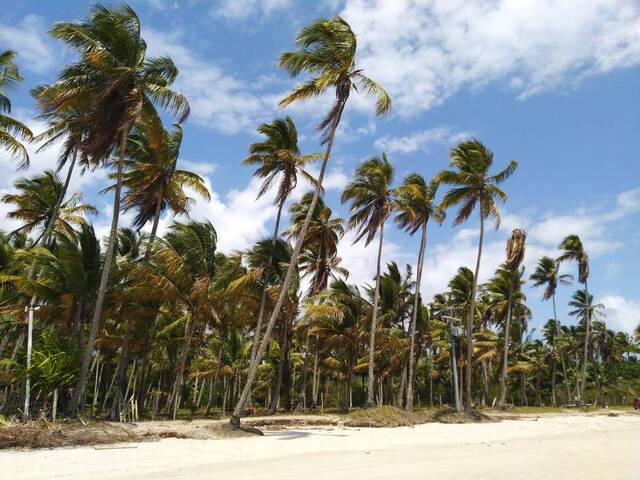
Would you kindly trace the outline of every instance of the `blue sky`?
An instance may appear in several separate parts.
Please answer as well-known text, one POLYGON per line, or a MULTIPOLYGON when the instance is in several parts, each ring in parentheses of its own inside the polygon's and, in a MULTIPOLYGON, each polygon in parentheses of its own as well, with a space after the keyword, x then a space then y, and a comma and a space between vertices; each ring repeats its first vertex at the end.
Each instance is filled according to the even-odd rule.
MULTIPOLYGON (((636 146, 640 125, 638 106, 640 78, 640 5, 634 0, 550 1, 367 1, 219 0, 142 0, 130 2, 141 17, 150 55, 170 54, 182 72, 175 86, 190 98, 193 113, 186 125, 182 154, 183 165, 205 175, 214 193, 212 202, 196 201, 191 217, 210 219, 217 229, 223 251, 245 248, 270 232, 275 213, 269 197, 256 201, 257 184, 241 163, 260 123, 289 113, 297 123, 305 152, 322 151, 313 128, 329 105, 329 97, 281 111, 276 102, 294 83, 275 66, 279 53, 292 48, 295 35, 301 26, 320 16, 344 15, 359 37, 358 65, 389 90, 395 106, 390 117, 374 119, 371 101, 354 95, 338 134, 327 181, 327 202, 346 218, 347 209, 339 203, 339 193, 360 160, 385 150, 396 167, 396 182, 414 170, 428 177, 447 166, 447 149, 458 140, 474 135, 494 151, 496 169, 516 158, 520 163, 517 173, 503 185, 509 196, 500 230, 488 233, 481 278, 486 279, 503 259, 505 239, 511 228, 522 227, 529 232, 526 266, 529 274, 541 254, 555 255, 558 242, 568 233, 579 233, 592 259, 591 289, 599 302, 606 303, 610 327, 629 331, 640 322, 640 296, 636 273, 640 263, 640 165, 636 146)), ((28 90, 34 85, 53 81, 61 65, 74 59, 72 53, 46 34, 53 22, 85 18, 93 2, 71 1, 41 2, 0 0, 0 49, 14 48, 25 81, 14 95, 14 112, 38 130, 28 90)), ((430 231, 424 285, 426 296, 442 290, 459 265, 472 265, 476 249, 477 221, 453 228, 450 221, 430 231)), ((373 247, 353 246, 348 234, 339 251, 355 282, 369 281, 375 269, 373 247)), ((104 212, 93 221, 106 234, 111 198, 96 194, 105 184, 105 173, 97 173, 74 179, 73 185, 104 212)), ((384 257, 413 264, 418 240, 390 228, 384 257)), ((531 326, 537 328, 550 317, 551 306, 539 301, 541 291, 526 289, 534 315, 531 326)), ((18 175, 10 161, 0 155, 0 192, 8 191, 18 175)), ((31 174, 55 164, 55 150, 34 156, 31 174)), ((565 302, 577 286, 560 289, 561 320, 567 322, 565 302)), ((302 185, 294 195, 299 197, 307 187, 302 185)), ((3 215, 1 228, 11 227, 3 215)))

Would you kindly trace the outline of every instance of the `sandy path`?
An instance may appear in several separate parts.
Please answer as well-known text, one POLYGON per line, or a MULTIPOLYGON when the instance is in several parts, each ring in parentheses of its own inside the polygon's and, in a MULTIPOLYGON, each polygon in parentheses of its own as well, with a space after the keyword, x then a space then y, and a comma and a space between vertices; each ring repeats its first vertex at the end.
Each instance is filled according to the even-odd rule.
POLYGON ((382 429, 350 429, 342 428, 298 429, 270 432, 264 437, 218 440, 191 440, 171 439, 107 449, 89 447, 0 453, 0 467, 4 478, 15 480, 28 479, 262 479, 419 479, 497 478, 514 479, 640 479, 640 416, 560 416, 486 424, 452 425, 428 424, 410 428, 382 429))

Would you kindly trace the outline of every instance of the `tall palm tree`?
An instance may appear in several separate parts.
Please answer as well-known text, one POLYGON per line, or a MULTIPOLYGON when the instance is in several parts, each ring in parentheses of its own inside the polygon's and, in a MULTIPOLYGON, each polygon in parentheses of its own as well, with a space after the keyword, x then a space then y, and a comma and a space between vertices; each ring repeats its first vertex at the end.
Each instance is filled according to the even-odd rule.
POLYGON ((330 111, 320 123, 318 127, 324 133, 322 139, 326 146, 312 201, 293 253, 280 293, 266 328, 261 344, 251 364, 243 391, 230 419, 230 424, 235 428, 240 428, 240 416, 250 393, 260 361, 267 347, 270 336, 289 289, 312 215, 321 192, 322 184, 333 145, 336 131, 351 90, 359 86, 368 94, 377 95, 376 114, 385 115, 391 109, 391 101, 385 90, 363 74, 361 69, 356 69, 355 61, 356 47, 356 37, 348 23, 338 17, 330 19, 321 19, 302 29, 295 40, 298 50, 281 54, 278 64, 294 78, 306 71, 313 77, 297 87, 279 103, 283 106, 316 97, 333 89, 337 100, 330 111))
MULTIPOLYGON (((250 146, 250 155, 242 161, 246 165, 253 165, 257 166, 254 176, 264 179, 258 192, 258 199, 268 192, 274 181, 278 180, 277 193, 274 201, 277 206, 277 211, 272 241, 274 247, 279 234, 282 210, 286 201, 297 185, 298 174, 315 184, 315 180, 305 169, 308 165, 319 158, 319 154, 302 155, 298 142, 298 135, 296 127, 291 117, 287 117, 275 120, 269 124, 263 124, 258 127, 258 132, 266 138, 262 141, 254 143, 250 146)), ((251 354, 251 360, 255 357, 259 344, 267 298, 268 283, 264 277, 261 300, 251 354)))
POLYGON ((0 51, 0 148, 8 151, 11 156, 18 161, 19 168, 27 168, 29 165, 29 156, 27 151, 21 141, 31 141, 34 135, 29 128, 19 121, 5 114, 5 113, 11 113, 11 103, 8 94, 22 78, 14 61, 16 52, 10 50, 0 51))
MULTIPOLYGON (((544 287, 543 300, 552 300, 554 328, 553 335, 550 336, 552 352, 552 365, 551 382, 552 404, 556 405, 555 378, 556 339, 560 336, 559 325, 556 306, 556 291, 559 284, 564 285, 570 285, 573 276, 566 274, 559 275, 559 262, 547 256, 543 256, 538 262, 534 271, 530 277, 535 287, 544 287)), ((564 355, 561 352, 561 362, 568 395, 569 393, 564 355)))
MULTIPOLYGON (((562 240, 559 247, 562 253, 558 258, 558 262, 569 261, 573 261, 577 263, 578 267, 578 281, 584 285, 585 298, 588 302, 591 297, 588 290, 589 264, 589 258, 578 235, 569 235, 562 240)), ((591 309, 586 307, 586 315, 584 319, 585 329, 585 334, 583 355, 581 380, 578 378, 577 387, 578 402, 582 401, 582 397, 584 392, 584 384, 586 380, 586 374, 588 355, 590 329, 591 323, 589 314, 591 309)))
POLYGON ((343 203, 351 200, 350 209, 351 215, 347 226, 357 232, 354 244, 365 238, 365 247, 379 234, 374 294, 369 346, 368 385, 366 407, 372 407, 374 402, 375 338, 376 334, 380 286, 381 260, 384 237, 384 224, 394 208, 392 183, 394 170, 385 153, 380 157, 374 157, 361 163, 356 170, 354 177, 345 188, 341 198, 343 203))
POLYGON ((459 144, 450 150, 450 166, 456 170, 444 170, 437 174, 434 180, 438 183, 455 186, 446 193, 441 203, 441 208, 445 209, 460 205, 458 213, 454 221, 454 225, 458 225, 467 220, 478 204, 479 208, 480 231, 478 249, 472 288, 471 305, 468 312, 467 327, 467 356, 469 363, 466 373, 465 390, 465 411, 469 414, 472 410, 472 385, 473 325, 477 288, 477 284, 481 260, 484 237, 485 220, 492 219, 499 225, 500 215, 497 202, 504 203, 507 199, 506 193, 500 189, 499 185, 515 172, 518 164, 514 159, 505 169, 494 175, 490 175, 489 171, 493 163, 493 153, 479 141, 474 139, 459 144))
MULTIPOLYGON (((123 184, 128 189, 123 199, 123 212, 134 211, 133 227, 140 229, 151 221, 152 227, 147 243, 146 257, 150 255, 162 212, 169 209, 173 215, 182 214, 187 215, 193 200, 185 192, 185 187, 191 189, 207 201, 211 198, 203 178, 198 174, 177 168, 178 159, 183 136, 183 130, 180 124, 175 125, 172 131, 148 129, 143 123, 137 123, 134 131, 129 137, 127 146, 123 184)), ((134 315, 129 315, 126 319, 126 323, 120 357, 114 398, 118 399, 124 386, 124 374, 129 358, 129 346, 135 322, 134 315)), ((114 401, 115 408, 111 410, 113 419, 117 418, 119 403, 114 401)))
POLYGON ((409 362, 406 409, 410 411, 413 409, 413 391, 415 360, 415 342, 417 317, 420 306, 420 291, 427 237, 427 223, 432 217, 439 225, 444 221, 445 213, 434 203, 438 185, 432 182, 428 183, 419 174, 410 174, 404 180, 402 185, 396 189, 396 207, 398 213, 395 219, 400 227, 411 235, 421 229, 421 237, 418 254, 417 262, 416 283, 413 308, 409 330, 410 340, 409 362))
POLYGON ((507 388, 507 383, 508 357, 510 338, 510 329, 512 314, 512 300, 515 283, 519 281, 518 269, 524 258, 526 235, 525 231, 521 229, 514 229, 511 233, 507 241, 506 254, 507 257, 504 266, 505 271, 508 272, 509 288, 507 310, 506 320, 504 330, 504 339, 503 360, 500 385, 500 395, 498 403, 498 408, 505 408, 506 404, 507 388))
POLYGON ((79 61, 66 67, 56 82, 38 91, 37 100, 44 113, 74 109, 82 113, 80 130, 84 133, 80 149, 91 164, 97 167, 108 163, 112 153, 117 150, 115 161, 116 179, 112 220, 102 276, 89 336, 77 381, 69 407, 69 414, 76 414, 86 384, 91 356, 101 317, 108 280, 113 258, 119 218, 125 154, 128 135, 135 122, 142 118, 153 128, 161 129, 161 122, 154 105, 170 110, 182 123, 190 113, 187 99, 169 88, 179 73, 169 57, 146 58, 146 42, 142 39, 140 19, 130 6, 109 7, 98 5, 91 11, 88 22, 56 23, 51 32, 54 37, 64 41, 79 54, 79 61))
POLYGON ((85 214, 97 214, 96 208, 90 204, 83 202, 82 193, 75 193, 65 201, 59 202, 64 192, 64 185, 53 171, 48 170, 31 178, 20 178, 13 184, 17 192, 3 195, 1 202, 14 205, 14 209, 7 213, 7 218, 24 222, 23 224, 8 235, 12 236, 18 233, 26 233, 39 232, 33 244, 38 245, 45 236, 50 224, 53 231, 62 232, 72 235, 74 231, 74 225, 80 225, 85 222, 85 214))

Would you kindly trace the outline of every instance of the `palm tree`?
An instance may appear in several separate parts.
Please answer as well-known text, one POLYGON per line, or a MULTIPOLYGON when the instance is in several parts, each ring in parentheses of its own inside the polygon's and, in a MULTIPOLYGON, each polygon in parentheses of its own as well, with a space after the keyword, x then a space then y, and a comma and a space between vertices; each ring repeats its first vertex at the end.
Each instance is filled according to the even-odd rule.
POLYGON ((53 231, 66 233, 72 235, 74 231, 74 225, 80 225, 85 222, 85 214, 97 214, 97 209, 90 204, 83 202, 82 193, 75 193, 65 201, 59 202, 64 193, 64 185, 53 171, 48 170, 31 178, 19 178, 14 184, 17 193, 5 194, 2 198, 3 203, 14 205, 14 209, 7 213, 7 218, 24 222, 24 224, 9 234, 11 236, 20 233, 40 232, 32 245, 39 245, 46 235, 50 224, 53 231))
POLYGON ((472 366, 471 361, 473 353, 473 318, 475 307, 478 280, 484 236, 484 224, 486 219, 494 219, 497 227, 500 220, 500 213, 497 205, 498 201, 504 203, 507 199, 507 195, 498 186, 516 171, 518 163, 513 159, 505 169, 494 175, 490 175, 489 171, 493 163, 493 153, 477 140, 473 139, 462 143, 451 149, 450 154, 450 166, 456 170, 444 170, 436 175, 435 182, 455 186, 445 194, 441 204, 442 209, 460 205, 458 213, 454 221, 454 225, 458 225, 467 220, 473 212, 476 206, 479 205, 480 231, 478 249, 471 296, 471 307, 468 312, 467 327, 467 356, 469 363, 466 373, 465 392, 465 411, 470 414, 472 410, 472 366))
MULTIPOLYGON (((189 188, 206 200, 211 198, 203 178, 195 173, 176 168, 183 136, 183 129, 179 124, 175 125, 172 131, 150 129, 139 122, 128 140, 125 167, 128 171, 124 174, 123 185, 128 188, 123 200, 123 208, 125 212, 132 211, 136 212, 132 225, 139 230, 151 220, 152 226, 145 255, 147 258, 151 252, 162 212, 169 209, 173 215, 182 214, 187 215, 194 200, 185 194, 184 187, 189 188)), ((133 331, 134 315, 127 316, 117 375, 115 398, 119 400, 121 391, 124 387, 124 373, 129 360, 129 345, 133 331)), ((112 419, 118 418, 119 403, 115 400, 112 412, 112 419)))
POLYGON ((127 148, 125 166, 126 172, 123 179, 123 185, 128 189, 123 199, 124 212, 135 211, 135 216, 132 225, 139 230, 151 221, 152 226, 149 238, 149 249, 155 237, 161 214, 168 209, 175 215, 188 215, 193 199, 186 194, 185 188, 192 190, 205 200, 210 201, 210 194, 202 177, 198 174, 177 168, 178 159, 183 136, 183 130, 181 124, 176 124, 170 132, 163 129, 159 131, 147 128, 142 124, 137 124, 133 134, 129 136, 127 148))
MULTIPOLYGON (((553 311, 554 331, 550 337, 552 341, 552 365, 551 382, 552 404, 556 405, 555 378, 556 339, 560 336, 559 325, 556 306, 556 292, 558 284, 567 285, 571 284, 572 276, 567 274, 559 275, 559 262, 547 256, 543 256, 539 261, 534 271, 530 277, 535 287, 544 287, 543 300, 552 300, 553 311)), ((566 367, 563 354, 561 354, 561 360, 568 397, 570 392, 567 381, 566 367)))
POLYGON ((410 339, 409 366, 407 385, 407 396, 406 409, 410 411, 413 409, 413 397, 415 342, 417 317, 420 306, 420 291, 427 237, 427 222, 432 218, 440 225, 444 220, 445 214, 434 202, 438 185, 432 182, 427 184, 423 177, 417 174, 410 174, 404 180, 402 185, 396 189, 396 207, 398 213, 395 219, 399 226, 411 235, 415 234, 420 228, 421 236, 417 261, 416 283, 413 308, 409 330, 410 339))
POLYGON ((216 268, 215 261, 215 253, 217 241, 216 231, 209 222, 192 222, 186 223, 174 222, 165 236, 152 251, 150 268, 143 268, 140 280, 148 286, 149 297, 154 296, 170 304, 179 305, 182 311, 187 313, 183 316, 184 328, 184 345, 179 358, 177 370, 170 402, 166 405, 171 406, 174 419, 178 408, 185 371, 196 327, 218 317, 211 300, 210 288, 216 268))
MULTIPOLYGON (((584 285, 585 298, 588 302, 591 297, 588 291, 589 263, 589 258, 578 235, 569 235, 563 239, 558 248, 563 252, 558 258, 558 262, 567 261, 575 261, 578 265, 578 281, 584 285)), ((585 329, 584 349, 583 353, 582 372, 582 381, 578 378, 577 387, 578 402, 582 401, 584 389, 584 384, 586 380, 586 374, 588 354, 590 327, 590 318, 589 314, 591 309, 587 307, 585 311, 586 315, 584 319, 585 329)))
POLYGON ((335 91, 336 103, 318 126, 324 133, 322 140, 327 144, 312 201, 293 253, 279 296, 268 323, 258 351, 252 361, 243 391, 234 409, 230 422, 233 428, 240 428, 240 416, 250 393, 260 361, 267 347, 272 330, 288 291, 312 215, 321 192, 322 184, 339 122, 352 88, 359 86, 368 94, 377 94, 376 114, 383 115, 390 111, 391 101, 385 90, 355 67, 356 37, 347 22, 337 17, 330 19, 321 19, 302 29, 296 39, 297 51, 282 53, 278 63, 294 78, 304 72, 310 73, 312 78, 296 88, 280 102, 281 106, 316 97, 331 89, 335 91))
MULTIPOLYGON (((322 198, 319 198, 306 234, 300 260, 301 269, 305 271, 305 275, 312 275, 313 278, 307 296, 313 296, 326 289, 331 277, 338 273, 344 275, 348 274, 343 268, 339 267, 340 259, 338 255, 338 243, 344 235, 343 219, 339 217, 332 217, 333 213, 332 209, 327 206, 322 198)), ((299 238, 300 231, 303 225, 313 198, 313 193, 308 192, 301 199, 290 207, 291 219, 291 227, 284 233, 291 239, 295 240, 299 238)))
POLYGON ((376 267, 375 288, 374 293, 369 346, 368 386, 366 406, 371 408, 374 402, 375 338, 377 325, 378 307, 380 288, 381 259, 384 237, 384 224, 394 208, 392 184, 394 170, 385 153, 380 157, 374 157, 360 164, 355 173, 353 180, 346 186, 341 198, 343 203, 351 200, 348 228, 356 230, 357 234, 353 244, 365 238, 365 247, 369 244, 379 232, 379 238, 376 267))
POLYGON ((11 103, 8 96, 9 90, 13 89, 22 78, 14 61, 17 52, 6 50, 0 53, 0 148, 9 152, 12 157, 18 161, 19 168, 27 168, 29 165, 29 156, 27 151, 21 141, 31 141, 34 135, 29 128, 22 123, 4 113, 11 113, 11 103))
POLYGON ((524 258, 525 250, 526 232, 521 229, 514 229, 511 234, 507 242, 506 254, 507 258, 504 267, 508 273, 509 287, 506 322, 505 325, 503 360, 501 375, 500 392, 500 397, 498 403, 498 408, 503 408, 506 406, 507 384, 508 355, 510 338, 509 333, 512 314, 512 300, 514 287, 514 283, 519 280, 518 269, 524 258))
MULTIPOLYGON (((242 161, 246 165, 257 165, 254 175, 264 179, 258 192, 258 199, 266 193, 274 181, 279 178, 276 197, 274 201, 277 206, 277 212, 272 240, 274 247, 279 234, 281 215, 285 202, 297 185, 299 174, 315 184, 315 179, 304 169, 312 162, 319 158, 319 154, 302 155, 298 143, 298 135, 296 127, 290 116, 281 119, 277 119, 269 124, 263 124, 258 127, 258 132, 266 137, 263 141, 254 143, 250 147, 250 155, 242 161)), ((251 360, 255 357, 259 343, 267 297, 268 284, 265 277, 263 281, 262 295, 251 354, 251 360)))
POLYGON ((76 414, 86 384, 90 360, 101 317, 106 289, 113 258, 119 218, 125 154, 128 135, 135 122, 142 118, 153 128, 161 129, 161 122, 153 104, 169 110, 178 116, 180 123, 190 114, 187 99, 169 88, 179 73, 169 57, 145 58, 146 44, 142 38, 140 20, 130 6, 110 7, 96 5, 86 22, 56 24, 51 32, 54 37, 64 41, 79 54, 80 60, 64 69, 56 82, 38 91, 37 99, 43 113, 74 110, 82 112, 79 129, 84 135, 79 148, 91 164, 97 167, 107 163, 113 151, 117 149, 113 214, 102 276, 89 336, 76 386, 69 407, 69 414, 76 414))

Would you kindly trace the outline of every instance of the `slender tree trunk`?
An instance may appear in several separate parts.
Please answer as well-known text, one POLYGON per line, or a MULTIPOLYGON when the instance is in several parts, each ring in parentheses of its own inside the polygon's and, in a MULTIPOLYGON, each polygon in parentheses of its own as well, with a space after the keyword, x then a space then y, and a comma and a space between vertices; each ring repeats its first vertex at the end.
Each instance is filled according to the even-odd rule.
POLYGON ((582 370, 581 380, 579 381, 578 398, 579 402, 582 402, 583 400, 584 391, 587 377, 587 369, 589 345, 590 329, 590 300, 587 281, 585 278, 585 290, 587 305, 586 313, 585 318, 585 338, 583 355, 582 370))
POLYGON ((304 355, 303 368, 302 379, 301 394, 300 396, 302 403, 303 410, 306 410, 307 406, 307 401, 306 403, 307 395, 307 388, 308 368, 310 341, 309 343, 310 336, 308 330, 305 337, 304 355))
POLYGON ((173 404, 173 419, 175 420, 184 379, 184 374, 188 357, 190 351, 193 334, 195 330, 195 318, 189 318, 187 327, 185 325, 185 340, 175 381, 172 394, 173 404))
MULTIPOLYGON (((563 382, 565 386, 566 392, 566 402, 569 402, 571 397, 569 382, 566 369, 566 365, 565 358, 562 352, 560 356, 563 375, 563 382)), ((555 291, 552 296, 552 300, 554 316, 555 325, 556 337, 560 335, 560 330, 557 315, 556 304, 555 291)), ((556 338, 554 338, 554 343, 553 347, 555 350, 555 342, 556 338)))
POLYGON ((482 207, 482 199, 480 199, 480 232, 477 258, 473 280, 470 305, 467 322, 467 360, 465 386, 465 412, 469 414, 473 411, 472 396, 472 382, 473 360, 473 322, 476 300, 477 285, 480 267, 483 244, 484 236, 484 213, 482 207))
POLYGON ((253 362, 258 349, 262 327, 263 319, 266 307, 268 288, 268 276, 269 270, 272 266, 273 258, 273 252, 278 238, 281 215, 284 204, 284 198, 278 206, 277 214, 272 239, 272 250, 270 254, 267 266, 262 276, 263 285, 259 312, 252 347, 250 360, 253 362))
POLYGON ((77 379, 69 405, 68 412, 70 416, 74 416, 77 412, 80 405, 81 398, 87 382, 89 366, 94 349, 94 343, 97 335, 102 313, 103 306, 108 284, 109 276, 114 254, 120 210, 122 184, 123 180, 123 168, 126 144, 128 132, 128 127, 121 132, 119 157, 117 161, 116 184, 114 195, 113 213, 107 249, 105 256, 101 278, 97 296, 96 303, 86 347, 83 354, 80 370, 77 379))
POLYGON ((419 250, 416 275, 416 284, 414 298, 414 302, 410 326, 410 341, 409 364, 406 408, 409 412, 413 410, 413 405, 415 369, 415 340, 417 321, 417 317, 420 305, 420 291, 427 237, 427 223, 425 222, 422 227, 422 233, 419 250))
POLYGON ((375 401, 374 396, 374 382, 375 360, 375 345, 377 322, 377 314, 379 298, 380 281, 381 273, 381 258, 384 239, 384 223, 380 227, 378 251, 377 253, 376 274, 376 282, 375 286, 374 297, 369 345, 368 385, 366 407, 372 407, 375 401))
POLYGON ((284 281, 281 287, 277 302, 272 312, 263 337, 258 350, 250 365, 246 383, 240 398, 235 407, 230 420, 231 427, 240 428, 240 419, 243 409, 251 391, 257 370, 268 345, 269 340, 276 321, 279 315, 296 268, 298 260, 308 229, 311 219, 321 192, 322 184, 333 145, 335 134, 347 98, 339 100, 338 110, 330 130, 328 137, 327 146, 318 178, 313 198, 291 258, 284 281))
POLYGON ((503 363, 502 364, 500 390, 500 397, 498 403, 498 408, 505 408, 506 404, 507 388, 506 382, 507 378, 508 360, 508 356, 510 340, 510 326, 512 314, 512 303, 514 286, 514 282, 511 276, 514 272, 510 272, 510 281, 508 295, 507 316, 505 325, 504 336, 503 363))

